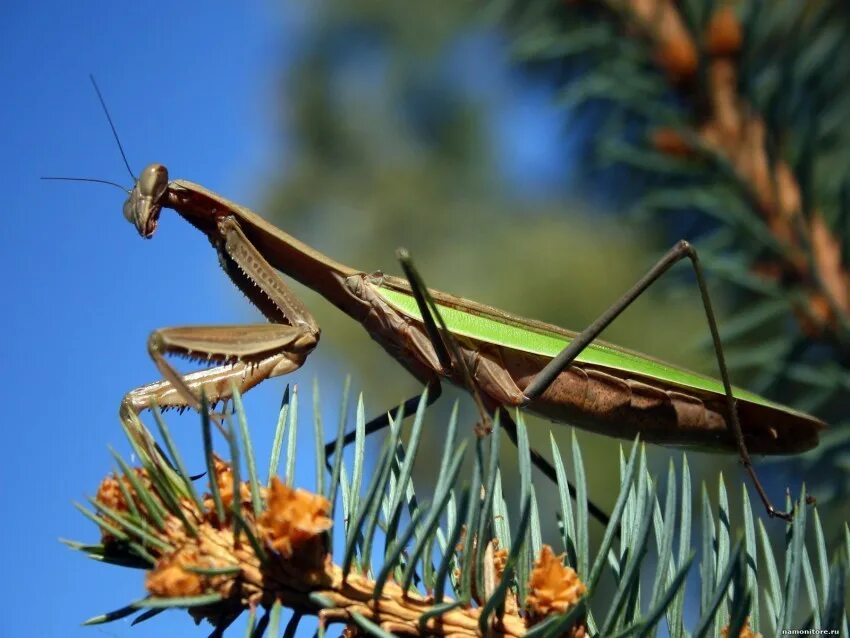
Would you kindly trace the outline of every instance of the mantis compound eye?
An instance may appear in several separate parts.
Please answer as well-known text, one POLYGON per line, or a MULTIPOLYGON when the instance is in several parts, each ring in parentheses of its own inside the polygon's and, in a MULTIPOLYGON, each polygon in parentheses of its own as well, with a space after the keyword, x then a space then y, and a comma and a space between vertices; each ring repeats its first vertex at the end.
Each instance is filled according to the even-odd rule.
POLYGON ((168 172, 166 166, 159 164, 150 164, 143 169, 138 181, 138 186, 140 194, 143 198, 152 198, 156 203, 164 192, 168 183, 168 172))

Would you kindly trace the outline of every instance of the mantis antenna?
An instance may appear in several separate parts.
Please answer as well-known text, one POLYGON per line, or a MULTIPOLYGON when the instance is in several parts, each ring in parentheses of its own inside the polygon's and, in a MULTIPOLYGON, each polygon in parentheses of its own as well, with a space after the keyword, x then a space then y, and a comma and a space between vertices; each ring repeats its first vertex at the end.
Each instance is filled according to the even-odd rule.
POLYGON ((118 147, 124 163, 128 171, 134 182, 138 180, 131 168, 116 129, 101 92, 95 80, 94 76, 90 73, 89 77, 108 122, 118 147))
MULTIPOLYGON (((89 78, 111 129, 113 136, 118 147, 125 166, 135 183, 137 179, 130 166, 123 147, 112 119, 104 99, 93 75, 90 73, 89 78)), ((99 183, 110 185, 120 189, 129 194, 130 190, 115 182, 108 180, 96 178, 80 177, 66 177, 49 176, 40 178, 43 180, 99 183)))
POLYGON ((128 194, 131 191, 118 183, 107 180, 95 178, 77 177, 47 176, 44 176, 39 179, 45 180, 56 181, 85 182, 106 184, 117 188, 128 194))

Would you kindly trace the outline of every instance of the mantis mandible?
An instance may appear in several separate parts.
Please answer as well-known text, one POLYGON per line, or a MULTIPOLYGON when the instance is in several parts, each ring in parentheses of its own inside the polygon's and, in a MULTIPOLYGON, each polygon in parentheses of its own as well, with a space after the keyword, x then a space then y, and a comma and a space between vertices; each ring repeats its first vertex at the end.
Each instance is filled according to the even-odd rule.
MULTIPOLYGON (((265 379, 297 370, 318 343, 321 330, 304 304, 292 293, 278 270, 311 288, 364 327, 370 336, 429 390, 429 402, 439 397, 442 379, 472 391, 481 410, 490 416, 501 409, 500 417, 512 424, 505 407, 520 407, 554 421, 629 440, 637 434, 646 442, 739 454, 769 515, 790 520, 793 513, 775 509, 758 479, 749 454, 795 454, 816 446, 823 423, 814 417, 731 386, 711 305, 696 250, 684 240, 677 243, 628 291, 584 331, 577 334, 549 324, 516 316, 489 306, 426 288, 406 253, 399 254, 406 279, 357 270, 334 261, 249 210, 195 183, 170 179, 165 165, 149 164, 139 175, 124 205, 124 216, 146 240, 154 235, 162 208, 170 208, 208 237, 226 274, 268 320, 267 324, 165 328, 152 332, 147 349, 165 379, 130 391, 121 403, 121 419, 127 422, 152 405, 201 409, 202 393, 212 404, 230 397, 232 383, 243 393, 265 379), (720 381, 596 340, 600 333, 658 278, 683 259, 693 264, 717 358, 720 381), (181 376, 165 361, 168 353, 216 363, 215 367, 181 376)), ((370 422, 369 432, 387 424, 387 414, 370 422)), ((412 412, 417 396, 404 403, 403 414, 412 412)))

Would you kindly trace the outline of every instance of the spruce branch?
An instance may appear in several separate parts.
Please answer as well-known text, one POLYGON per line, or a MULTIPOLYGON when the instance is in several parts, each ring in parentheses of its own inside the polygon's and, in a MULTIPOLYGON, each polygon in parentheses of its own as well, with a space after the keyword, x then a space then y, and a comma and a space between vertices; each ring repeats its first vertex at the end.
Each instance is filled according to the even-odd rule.
POLYGON ((755 106, 741 91, 741 54, 746 45, 745 28, 731 3, 717 2, 703 30, 693 35, 686 29, 681 9, 668 0, 629 0, 634 23, 648 40, 656 61, 666 72, 675 90, 689 107, 682 130, 659 128, 653 134, 653 143, 658 150, 674 156, 699 155, 710 161, 727 165, 755 211, 764 221, 782 251, 764 258, 756 267, 765 276, 802 287, 805 292, 795 311, 802 328, 810 337, 830 339, 847 349, 850 323, 850 278, 842 258, 842 242, 829 227, 816 203, 805 200, 798 176, 785 158, 788 149, 782 148, 791 132, 778 127, 772 128, 755 106))
MULTIPOLYGON (((331 623, 344 623, 346 635, 583 637, 589 635, 653 635, 665 617, 670 636, 686 636, 683 615, 686 577, 692 568, 690 475, 685 462, 678 481, 671 465, 663 510, 656 494, 660 484, 649 474, 644 446, 636 444, 620 458, 620 491, 600 547, 590 552, 586 500, 570 505, 564 462, 553 442, 564 523, 560 534, 548 534, 563 543, 562 554, 544 542, 531 479, 530 451, 522 417, 518 415, 521 516, 510 525, 496 457, 498 443, 476 438, 474 479, 458 498, 455 492, 466 447, 448 436, 435 497, 430 505, 419 500, 406 467, 418 446, 415 439, 402 445, 396 424, 368 477, 368 493, 359 500, 360 485, 348 484, 344 460, 339 462, 340 485, 326 493, 341 495, 347 515, 342 519, 345 560, 335 561, 331 536, 333 503, 324 495, 291 486, 274 475, 261 484, 251 461, 244 481, 237 460, 251 448, 242 403, 233 401, 243 440, 240 444, 232 428, 223 431, 231 460, 221 458, 212 451, 210 420, 203 419, 210 478, 206 494, 169 475, 175 471, 167 462, 131 469, 118 457, 121 470, 104 478, 92 503, 95 511, 82 510, 102 531, 98 545, 67 543, 95 560, 145 570, 146 597, 86 621, 95 625, 136 614, 133 624, 149 620, 169 609, 184 609, 198 622, 209 621, 218 637, 247 611, 251 636, 279 635, 282 609, 293 612, 284 635, 293 636, 303 615, 317 615, 322 628, 331 623), (382 563, 370 571, 364 553, 368 537, 392 524, 398 532, 386 544, 382 563), (655 569, 651 598, 641 595, 642 571, 655 569), (428 569, 436 544, 442 551, 439 570, 428 569), (400 497, 410 514, 399 521, 394 504, 400 497), (450 579, 454 598, 446 595, 445 581, 450 579)), ((733 533, 725 484, 720 477, 716 510, 703 486, 700 565, 702 605, 696 631, 749 638, 791 627, 831 628, 845 622, 846 562, 829 563, 820 520, 815 512, 814 562, 804 542, 808 517, 801 494, 796 519, 786 535, 784 569, 780 572, 765 526, 758 520, 758 539, 745 489, 743 502, 745 535, 733 533)), ((581 494, 587 495, 581 450, 573 439, 573 473, 581 494)), ((160 415, 156 421, 172 457, 178 453, 160 415)), ((363 454, 363 402, 357 416, 358 455, 363 454)), ((412 438, 421 437, 424 408, 416 414, 412 438)), ((281 412, 295 425, 288 392, 281 412)))
MULTIPOLYGON (((185 608, 197 623, 207 620, 221 632, 246 610, 289 608, 299 615, 316 614, 322 624, 339 623, 373 634, 476 636, 483 625, 491 636, 525 636, 531 627, 572 613, 587 590, 574 570, 547 545, 528 569, 517 569, 516 560, 526 541, 522 537, 509 550, 490 540, 485 560, 474 567, 490 574, 492 583, 502 583, 502 610, 495 614, 494 591, 475 593, 473 602, 422 594, 411 588, 411 577, 398 581, 390 576, 412 556, 408 569, 432 557, 422 555, 422 547, 430 546, 460 469, 466 445, 453 449, 434 506, 416 506, 408 526, 388 548, 379 576, 372 576, 365 564, 333 563, 328 532, 333 525, 331 501, 323 495, 291 487, 274 475, 262 486, 250 461, 248 480, 240 480, 239 443, 232 428, 225 430, 231 460, 225 460, 213 453, 210 421, 203 417, 204 445, 210 477, 208 492, 197 498, 186 496, 181 483, 167 480, 167 464, 151 464, 131 469, 117 457, 124 472, 105 477, 91 502, 96 512, 82 511, 101 528, 101 544, 71 546, 105 562, 145 568, 147 597, 112 612, 87 620, 88 625, 109 622, 140 611, 139 623, 168 608, 185 608), (528 580, 526 601, 516 599, 514 574, 528 580), (417 531, 423 532, 416 549, 408 555, 405 550, 417 531)), ((379 511, 371 506, 383 495, 409 499, 409 465, 415 454, 415 441, 403 467, 398 462, 405 454, 393 435, 373 477, 371 496, 361 503, 362 516, 348 520, 348 539, 356 541, 364 528, 375 527, 379 511)), ((246 451, 251 450, 243 408, 237 392, 234 407, 246 451)), ((161 414, 155 420, 172 456, 178 454, 161 414)), ((581 618, 573 613, 568 635, 583 636, 581 618)), ((413 434, 420 437, 425 404, 423 400, 413 434)), ((293 414, 286 399, 281 413, 293 414)), ((448 547, 449 556, 463 552, 456 547, 448 547)), ((337 440, 344 438, 345 430, 340 427, 337 440)), ((345 476, 343 464, 336 471, 345 476)), ((268 627, 277 624, 270 616, 268 627)), ((389 516, 398 525, 398 515, 389 516)), ((153 437, 146 429, 142 436, 153 437)))

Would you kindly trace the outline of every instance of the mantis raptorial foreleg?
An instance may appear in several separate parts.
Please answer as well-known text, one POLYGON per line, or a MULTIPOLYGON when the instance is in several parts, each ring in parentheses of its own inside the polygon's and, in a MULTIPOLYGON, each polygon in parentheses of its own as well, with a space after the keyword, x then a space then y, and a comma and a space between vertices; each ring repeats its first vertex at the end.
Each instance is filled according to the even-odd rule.
POLYGON ((150 355, 165 379, 133 390, 126 395, 125 401, 136 413, 146 409, 153 401, 161 408, 191 408, 201 410, 200 397, 202 393, 212 405, 231 397, 231 383, 236 385, 240 392, 245 392, 265 379, 295 371, 311 348, 305 350, 297 345, 304 340, 304 329, 278 324, 258 324, 254 325, 191 326, 160 329, 151 334, 148 349, 150 355), (182 376, 164 358, 165 353, 186 355, 192 358, 227 359, 234 362, 182 376))
POLYGON ((222 266, 231 278, 272 323, 251 325, 207 326, 192 326, 161 329, 153 332, 148 342, 148 352, 165 379, 133 390, 123 398, 120 415, 126 425, 132 426, 132 417, 153 404, 166 408, 172 407, 201 409, 202 395, 212 405, 231 397, 234 386, 242 393, 268 378, 289 373, 299 368, 318 342, 319 328, 306 308, 289 289, 282 279, 244 235, 237 221, 231 218, 224 218, 218 222, 218 235, 209 237, 218 252, 222 266), (213 361, 222 365, 181 376, 165 359, 165 354, 175 354, 198 360, 213 361))

